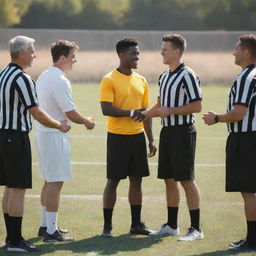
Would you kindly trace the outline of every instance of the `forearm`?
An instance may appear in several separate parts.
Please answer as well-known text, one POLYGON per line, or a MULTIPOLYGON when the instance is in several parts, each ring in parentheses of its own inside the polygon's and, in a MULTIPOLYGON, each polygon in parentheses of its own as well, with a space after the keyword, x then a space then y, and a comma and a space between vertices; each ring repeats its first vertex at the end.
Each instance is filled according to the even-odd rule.
POLYGON ((129 117, 131 113, 131 110, 124 110, 116 107, 111 104, 113 103, 107 102, 101 102, 101 106, 103 115, 107 116, 118 117, 129 117))
POLYGON ((219 122, 228 123, 233 123, 239 121, 243 119, 243 115, 240 115, 242 114, 236 112, 236 111, 233 110, 225 114, 218 114, 218 120, 219 122))
POLYGON ((85 117, 78 112, 79 111, 74 110, 73 111, 67 112, 66 115, 69 120, 77 124, 88 124, 89 122, 88 118, 85 117))
POLYGON ((149 143, 153 143, 154 141, 154 139, 152 129, 152 118, 148 117, 149 118, 146 118, 143 122, 145 132, 148 139, 149 143))
POLYGON ((199 113, 201 110, 201 102, 197 102, 199 101, 190 103, 187 104, 182 106, 169 108, 169 115, 189 115, 195 113, 199 113))
POLYGON ((161 107, 160 98, 158 98, 157 101, 157 103, 149 108, 146 109, 143 113, 148 117, 159 117, 159 114, 156 112, 158 108, 159 109, 161 107))
POLYGON ((30 109, 29 110, 30 114, 39 122, 43 125, 47 127, 52 128, 59 129, 61 125, 62 124, 58 121, 54 119, 45 112, 38 107, 34 107, 30 109))

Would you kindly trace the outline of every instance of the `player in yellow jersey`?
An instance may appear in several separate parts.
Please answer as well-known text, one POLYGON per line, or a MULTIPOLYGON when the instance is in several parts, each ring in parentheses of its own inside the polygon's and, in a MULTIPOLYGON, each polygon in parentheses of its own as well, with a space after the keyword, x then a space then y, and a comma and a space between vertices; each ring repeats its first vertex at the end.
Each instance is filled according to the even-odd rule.
POLYGON ((102 236, 112 237, 112 216, 113 210, 116 200, 116 190, 120 180, 129 177, 130 184, 128 197, 131 210, 131 224, 130 233, 148 235, 150 231, 141 220, 142 192, 141 186, 142 178, 149 175, 146 145, 144 133, 144 128, 149 142, 149 150, 148 157, 154 156, 156 152, 152 130, 152 122, 150 118, 146 119, 141 110, 147 108, 149 104, 149 98, 148 85, 145 78, 133 71, 132 69, 136 69, 139 58, 139 49, 137 40, 134 38, 125 38, 118 41, 116 45, 116 49, 120 62, 119 67, 109 73, 102 79, 100 93, 100 100, 103 115, 108 116, 107 153, 107 183, 104 191, 103 200, 104 226, 102 236))

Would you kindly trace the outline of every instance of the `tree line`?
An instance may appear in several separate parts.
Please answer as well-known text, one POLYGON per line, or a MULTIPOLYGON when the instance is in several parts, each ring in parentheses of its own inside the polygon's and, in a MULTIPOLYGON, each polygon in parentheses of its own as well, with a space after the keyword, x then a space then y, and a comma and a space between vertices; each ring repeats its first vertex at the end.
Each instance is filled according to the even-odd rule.
POLYGON ((0 27, 39 28, 81 29, 145 30, 247 30, 255 30, 256 20, 256 0, 0 0, 0 27))

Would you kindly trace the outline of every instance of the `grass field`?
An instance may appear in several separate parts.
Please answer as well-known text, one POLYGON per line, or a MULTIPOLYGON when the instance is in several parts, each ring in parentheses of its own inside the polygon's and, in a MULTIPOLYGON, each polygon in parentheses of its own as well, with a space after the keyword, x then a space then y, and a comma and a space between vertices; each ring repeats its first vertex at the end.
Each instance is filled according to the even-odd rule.
MULTIPOLYGON (((127 199, 128 184, 127 180, 121 182, 118 188, 118 198, 113 217, 113 229, 114 237, 109 239, 100 237, 103 223, 102 214, 102 194, 105 183, 106 123, 101 113, 98 101, 98 85, 89 85, 75 84, 73 88, 74 98, 79 110, 86 115, 92 115, 96 121, 96 128, 91 132, 78 125, 73 125, 70 135, 73 166, 73 179, 65 184, 62 193, 59 218, 59 223, 61 227, 70 229, 76 240, 72 242, 49 244, 43 243, 37 236, 37 232, 40 222, 40 211, 39 194, 42 182, 37 176, 37 161, 36 152, 33 150, 33 189, 27 191, 23 229, 24 236, 39 247, 42 251, 34 255, 66 256, 70 255, 97 256, 101 255, 130 256, 213 256, 220 256, 237 255, 227 249, 229 242, 242 238, 245 234, 245 222, 241 197, 238 193, 224 193, 224 179, 225 141, 227 134, 225 124, 219 124, 212 127, 205 126, 201 118, 202 114, 198 114, 196 118, 196 125, 198 132, 198 137, 196 159, 196 177, 201 190, 201 226, 205 236, 204 240, 189 243, 177 241, 177 237, 156 237, 134 236, 128 234, 130 223, 130 211, 127 199)), ((166 214, 165 191, 163 181, 156 179, 157 161, 157 156, 150 160, 151 176, 144 179, 143 184, 144 197, 142 215, 146 225, 152 229, 158 229, 166 220, 166 214)), ((219 112, 225 112, 228 88, 222 87, 203 87, 203 93, 204 97, 202 113, 209 110, 215 110, 219 112)), ((184 194, 183 192, 179 213, 179 226, 183 234, 186 230, 190 222, 184 194)), ((154 133, 157 145, 160 128, 160 119, 154 119, 154 133)), ((0 244, 5 240, 5 231, 2 217, 0 220, 0 244)), ((157 86, 150 87, 153 104, 157 94, 157 86)), ((9 255, 4 250, 0 249, 0 256, 9 255)), ((34 139, 33 132, 31 132, 31 141, 34 149, 34 139)), ((255 255, 255 253, 241 253, 240 255, 255 255)))

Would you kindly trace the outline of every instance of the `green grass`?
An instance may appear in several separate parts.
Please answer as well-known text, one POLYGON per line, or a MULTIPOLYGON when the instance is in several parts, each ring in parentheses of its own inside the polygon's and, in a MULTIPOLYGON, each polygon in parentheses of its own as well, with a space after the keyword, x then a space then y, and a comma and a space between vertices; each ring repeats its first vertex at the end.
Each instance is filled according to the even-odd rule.
MULTIPOLYGON (((205 240, 188 243, 178 242, 176 237, 156 237, 134 236, 129 235, 130 217, 130 211, 127 196, 128 184, 127 180, 122 181, 118 188, 118 198, 113 216, 114 238, 108 239, 100 237, 103 222, 102 213, 102 193, 106 182, 104 165, 89 165, 73 165, 73 179, 65 184, 63 188, 59 214, 59 223, 62 227, 70 229, 76 240, 72 242, 49 244, 45 244, 36 236, 38 227, 40 223, 40 207, 39 198, 35 198, 40 192, 42 182, 37 175, 37 166, 34 164, 33 183, 33 189, 28 191, 25 203, 25 211, 23 229, 24 236, 39 247, 42 251, 34 255, 66 256, 70 255, 97 256, 101 255, 144 256, 190 256, 194 255, 201 256, 221 256, 236 255, 227 250, 229 242, 242 238, 245 234, 245 221, 241 196, 237 193, 224 193, 224 186, 225 171, 224 166, 196 166, 196 177, 201 190, 201 225, 205 235, 205 240), (73 195, 73 198, 68 198, 67 195, 73 195)), ((98 85, 89 85, 75 84, 73 88, 73 95, 78 108, 84 115, 91 115, 95 118, 96 126, 93 131, 87 131, 83 126, 73 125, 70 135, 72 158, 73 162, 95 162, 104 163, 106 151, 106 122, 101 113, 98 101, 98 85), (71 137, 74 135, 93 135, 97 137, 71 137)), ((205 126, 201 118, 202 114, 198 114, 196 118, 196 125, 198 132, 196 164, 224 164, 225 158, 225 139, 227 135, 225 124, 220 124, 210 127, 205 126)), ((165 191, 163 181, 156 179, 157 169, 155 165, 150 165, 151 176, 144 179, 143 184, 144 199, 142 213, 143 219, 150 228, 156 229, 166 221, 166 214, 165 191)), ((218 112, 225 112, 228 88, 222 87, 203 87, 203 93, 204 97, 202 113, 212 109, 218 112)), ((183 191, 179 214, 179 224, 182 234, 189 225, 189 216, 183 191)), ((154 119, 154 134, 158 145, 159 132, 161 128, 159 119, 154 119)), ((0 218, 0 244, 5 238, 5 232, 3 218, 0 218)), ((158 86, 151 86, 152 104, 156 101, 158 86)), ((34 135, 31 131, 31 142, 34 149, 34 135)), ((36 153, 33 149, 33 162, 37 161, 36 153)), ((150 163, 157 163, 157 156, 150 160, 150 163)), ((5 253, 1 248, 0 255, 14 255, 5 253)), ((242 253, 238 255, 256 255, 253 253, 242 253)))

